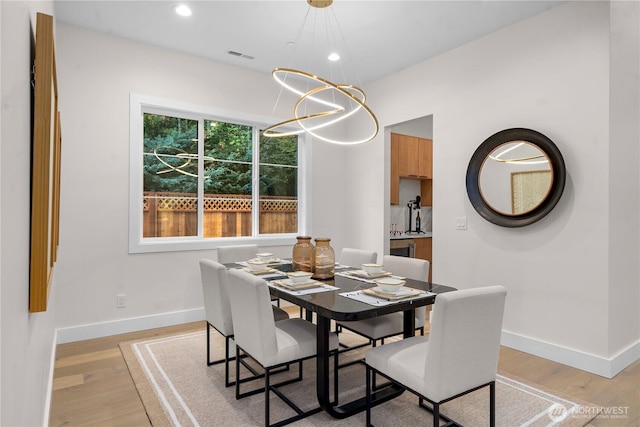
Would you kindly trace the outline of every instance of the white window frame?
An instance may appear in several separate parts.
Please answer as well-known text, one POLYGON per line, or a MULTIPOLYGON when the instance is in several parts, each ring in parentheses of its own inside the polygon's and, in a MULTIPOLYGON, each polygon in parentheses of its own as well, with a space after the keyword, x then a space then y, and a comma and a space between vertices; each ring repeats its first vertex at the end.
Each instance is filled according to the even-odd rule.
MULTIPOLYGON (((311 163, 308 141, 303 134, 299 136, 298 149, 298 232, 294 233, 230 237, 203 238, 202 216, 198 215, 198 236, 143 238, 143 145, 144 131, 143 117, 144 113, 162 114, 189 119, 193 119, 193 115, 204 116, 208 119, 252 126, 263 130, 271 120, 267 118, 211 107, 131 93, 130 98, 130 177, 129 200, 129 253, 142 253, 214 249, 219 246, 238 244, 257 244, 261 246, 289 246, 295 243, 297 235, 306 235, 310 223, 309 219, 310 213, 311 163)), ((198 208, 203 209, 203 186, 198 184, 198 208)), ((254 157, 253 187, 257 185, 257 175, 258 159, 254 157)), ((258 232, 255 211, 252 215, 253 233, 258 232)), ((203 153, 199 152, 199 172, 203 167, 203 153)), ((199 151, 203 150, 203 143, 199 140, 199 151)), ((203 132, 199 132, 199 138, 203 138, 203 132)))

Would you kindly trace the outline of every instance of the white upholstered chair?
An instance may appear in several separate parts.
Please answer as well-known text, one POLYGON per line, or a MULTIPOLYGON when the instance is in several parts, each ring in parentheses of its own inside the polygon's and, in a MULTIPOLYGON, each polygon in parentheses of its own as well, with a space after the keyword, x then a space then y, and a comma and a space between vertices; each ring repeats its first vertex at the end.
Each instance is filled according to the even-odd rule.
POLYGON ((224 264, 242 261, 246 261, 250 259, 256 258, 256 254, 260 251, 258 245, 252 244, 248 244, 246 245, 220 246, 217 249, 218 263, 224 264))
MULTIPOLYGON (((369 339, 374 347, 377 341, 392 336, 403 333, 403 313, 399 312, 378 317, 356 321, 344 322, 336 322, 341 327, 363 336, 369 339)), ((428 281, 430 262, 427 260, 389 255, 384 255, 383 260, 384 270, 391 272, 395 275, 417 280, 428 281)), ((415 311, 415 321, 416 329, 424 333, 424 328, 426 317, 426 307, 418 307, 415 311)))
POLYGON ((429 337, 419 336, 372 348, 365 353, 367 402, 366 425, 371 426, 371 372, 382 375, 420 397, 420 405, 433 413, 433 426, 439 426, 441 417, 447 421, 451 421, 440 413, 440 405, 470 392, 489 386, 490 392, 490 426, 495 426, 495 384, 506 291, 503 286, 491 286, 438 294, 435 301, 429 337), (432 406, 424 405, 424 399, 432 406))
MULTIPOLYGON (((270 312, 270 302, 268 286, 265 280, 238 269, 229 271, 231 306, 234 325, 236 347, 238 356, 243 351, 261 365, 265 370, 265 387, 258 390, 240 393, 240 365, 247 367, 247 363, 240 357, 236 357, 236 399, 264 391, 265 395, 265 426, 269 426, 269 401, 270 391, 274 391, 281 398, 282 392, 277 388, 302 379, 302 361, 316 356, 316 326, 310 322, 297 318, 293 318, 275 322, 270 312), (270 378, 274 369, 286 366, 298 361, 299 369, 298 378, 277 384, 270 384, 270 378)), ((290 399, 282 400, 296 411, 297 415, 277 423, 277 425, 285 425, 321 411, 320 407, 305 411, 300 410, 290 399)), ((337 354, 338 340, 336 334, 331 334, 329 342, 330 350, 334 352, 334 369, 337 369, 337 354)), ((337 401, 337 371, 334 375, 334 394, 337 401)))
POLYGON ((343 248, 340 255, 339 260, 340 264, 360 269, 361 264, 370 263, 377 263, 377 252, 351 248, 343 248))
MULTIPOLYGON (((230 341, 234 335, 234 331, 228 289, 228 280, 227 271, 224 265, 214 261, 206 259, 199 260, 200 266, 202 286, 204 301, 205 315, 207 323, 207 365, 209 366, 225 362, 225 385, 228 387, 234 384, 229 378, 229 361, 234 359, 230 350, 230 341), (210 332, 212 327, 225 337, 225 354, 224 358, 218 360, 212 361, 210 356, 211 350, 210 332)), ((288 314, 283 310, 272 305, 273 318, 277 321, 289 318, 288 314)))
MULTIPOLYGON (((259 253, 259 247, 255 244, 246 244, 244 245, 239 245, 221 246, 217 247, 217 252, 218 262, 222 264, 235 263, 233 262, 245 261, 256 258, 257 253, 259 253)), ((277 306, 280 307, 280 300, 277 298, 271 298, 272 301, 275 301, 277 306)))

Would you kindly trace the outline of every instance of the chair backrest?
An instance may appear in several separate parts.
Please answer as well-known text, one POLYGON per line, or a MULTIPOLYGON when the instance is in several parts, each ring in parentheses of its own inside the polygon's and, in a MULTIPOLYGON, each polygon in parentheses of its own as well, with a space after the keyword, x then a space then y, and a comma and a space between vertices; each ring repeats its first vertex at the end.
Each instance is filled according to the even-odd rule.
POLYGON ((430 263, 428 260, 390 255, 384 255, 383 260, 384 270, 391 272, 395 275, 405 277, 416 280, 424 281, 428 281, 430 263))
POLYGON ((506 291, 503 286, 490 286, 449 292, 437 295, 434 306, 430 329, 428 350, 425 357, 425 387, 428 397, 437 402, 456 395, 462 392, 495 380, 497 368, 506 291))
POLYGON ((214 261, 206 259, 200 259, 200 264, 202 287, 204 299, 204 304, 206 320, 225 336, 229 336, 234 334, 232 317, 228 291, 228 282, 227 271, 224 265, 214 261))
POLYGON ((239 261, 246 261, 255 258, 259 250, 258 245, 252 244, 246 245, 222 246, 217 247, 217 252, 218 262, 222 264, 231 263, 239 261))
MULTIPOLYGON (((383 260, 384 270, 391 272, 395 275, 405 277, 416 280, 424 281, 428 281, 430 263, 428 260, 390 255, 384 255, 383 260)), ((426 320, 426 307, 420 307, 415 310, 417 327, 423 327, 426 320)))
POLYGON ((268 287, 266 281, 240 269, 233 269, 228 272, 229 282, 229 291, 231 303, 231 308, 235 334, 234 339, 238 345, 264 366, 266 360, 278 352, 275 323, 268 287))
POLYGON ((368 263, 377 263, 377 252, 373 251, 368 251, 359 249, 347 248, 343 248, 340 255, 339 262, 344 265, 359 268, 361 264, 368 263))

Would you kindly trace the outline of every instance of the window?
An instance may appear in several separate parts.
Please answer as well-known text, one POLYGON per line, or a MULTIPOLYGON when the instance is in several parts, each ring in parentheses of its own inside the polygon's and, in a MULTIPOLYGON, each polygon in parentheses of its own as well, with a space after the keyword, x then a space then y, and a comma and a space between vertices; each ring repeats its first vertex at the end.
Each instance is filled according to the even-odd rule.
POLYGON ((229 244, 233 241, 252 242, 264 245, 291 244, 304 228, 304 184, 307 180, 299 166, 303 157, 303 138, 298 136, 274 139, 263 137, 261 131, 268 121, 248 120, 237 114, 221 113, 212 109, 131 95, 131 127, 130 252, 143 252, 213 248, 218 244, 229 244))

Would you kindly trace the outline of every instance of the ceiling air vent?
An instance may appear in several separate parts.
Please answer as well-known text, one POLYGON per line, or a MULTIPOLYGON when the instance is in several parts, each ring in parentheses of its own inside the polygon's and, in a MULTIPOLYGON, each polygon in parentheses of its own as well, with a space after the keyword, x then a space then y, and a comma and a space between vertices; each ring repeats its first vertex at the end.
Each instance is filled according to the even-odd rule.
POLYGON ((239 57, 251 60, 255 59, 254 58, 254 57, 249 55, 243 54, 239 52, 233 51, 230 51, 232 50, 226 52, 230 55, 239 57))

